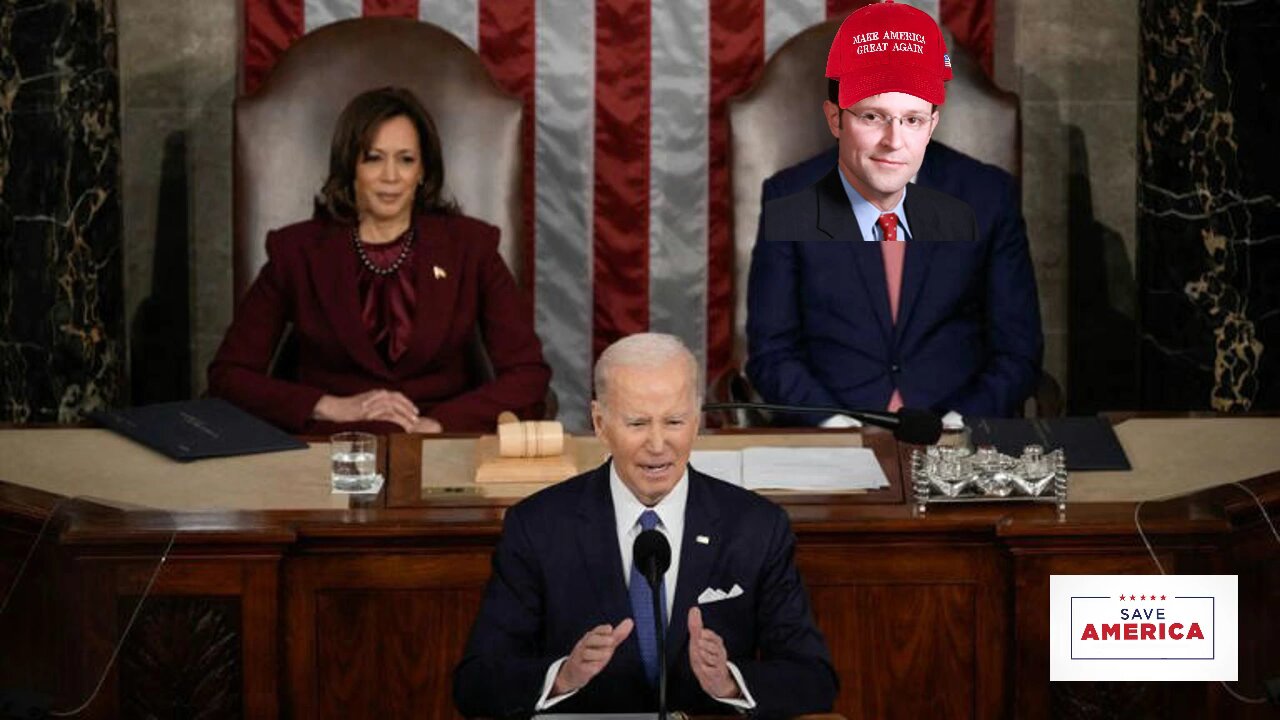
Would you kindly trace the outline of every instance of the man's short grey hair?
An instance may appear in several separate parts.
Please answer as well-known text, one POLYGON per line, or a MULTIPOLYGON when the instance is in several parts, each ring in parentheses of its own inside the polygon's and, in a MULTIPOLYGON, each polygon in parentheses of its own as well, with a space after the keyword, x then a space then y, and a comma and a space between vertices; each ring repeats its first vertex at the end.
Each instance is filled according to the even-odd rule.
POLYGON ((658 367, 676 358, 682 358, 688 363, 694 386, 696 405, 701 408, 704 392, 702 368, 694 355, 677 336, 661 333, 639 333, 622 338, 607 347, 597 361, 594 371, 594 390, 597 401, 604 403, 607 393, 608 381, 613 369, 617 367, 658 367))

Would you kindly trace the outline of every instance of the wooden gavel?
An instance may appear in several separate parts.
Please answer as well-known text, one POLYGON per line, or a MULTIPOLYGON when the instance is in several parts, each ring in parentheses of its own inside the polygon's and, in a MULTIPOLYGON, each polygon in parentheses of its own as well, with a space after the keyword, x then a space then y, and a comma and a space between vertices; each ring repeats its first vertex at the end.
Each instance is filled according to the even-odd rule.
POLYGON ((562 454, 564 449, 564 432, 562 424, 556 421, 520 421, 513 413, 503 412, 498 416, 497 432, 500 457, 513 458, 549 457, 562 454))

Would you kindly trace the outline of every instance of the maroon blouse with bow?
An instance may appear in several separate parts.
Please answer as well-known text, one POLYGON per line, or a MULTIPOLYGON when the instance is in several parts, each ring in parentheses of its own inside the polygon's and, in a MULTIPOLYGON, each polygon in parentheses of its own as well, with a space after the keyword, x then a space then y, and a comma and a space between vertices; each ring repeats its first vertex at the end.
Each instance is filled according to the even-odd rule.
MULTIPOLYGON (((359 260, 358 290, 361 301, 361 320, 375 347, 384 358, 394 365, 405 352, 411 340, 415 310, 415 294, 414 290, 416 265, 409 261, 416 248, 410 247, 405 258, 396 271, 389 274, 375 273, 359 260)), ((408 236, 407 232, 389 243, 376 244, 361 242, 365 257, 377 268, 391 268, 406 251, 405 246, 408 236)))

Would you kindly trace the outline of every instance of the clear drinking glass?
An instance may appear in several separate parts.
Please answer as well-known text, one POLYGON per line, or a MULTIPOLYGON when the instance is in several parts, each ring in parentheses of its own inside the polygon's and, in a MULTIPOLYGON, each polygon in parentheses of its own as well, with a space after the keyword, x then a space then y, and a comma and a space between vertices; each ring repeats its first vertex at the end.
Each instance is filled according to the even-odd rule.
POLYGON ((376 451, 377 443, 375 435, 359 432, 343 432, 331 436, 331 481, 333 489, 345 492, 359 492, 371 490, 376 484, 377 474, 376 451))

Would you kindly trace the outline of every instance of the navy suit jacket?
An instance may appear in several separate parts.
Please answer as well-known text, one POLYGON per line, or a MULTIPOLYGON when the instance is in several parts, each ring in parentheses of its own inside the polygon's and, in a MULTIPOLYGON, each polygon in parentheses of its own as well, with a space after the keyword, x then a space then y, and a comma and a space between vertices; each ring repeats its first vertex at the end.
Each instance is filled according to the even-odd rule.
MULTIPOLYGON (((1025 224, 1020 211, 1020 194, 1016 180, 1009 173, 998 167, 984 163, 937 141, 930 141, 914 184, 948 194, 967 203, 975 214, 980 235, 991 242, 1027 246, 1027 242, 1025 224)), ((766 180, 762 187, 762 203, 796 193, 811 186, 837 166, 839 148, 833 145, 830 149, 777 173, 766 180)))
MULTIPOLYGON (((862 409, 885 407, 897 387, 906 406, 958 411, 967 416, 1012 416, 1034 390, 1040 371, 1043 342, 1034 273, 1012 178, 1007 173, 931 142, 916 183, 908 187, 904 208, 913 238, 907 247, 897 324, 890 317, 880 245, 863 241, 838 174, 835 149, 766 180, 759 236, 753 251, 748 293, 748 375, 765 400, 781 403, 862 409), (818 181, 799 189, 795 186, 821 171, 818 181), (925 181, 939 183, 948 193, 931 191, 925 181)), ((797 422, 819 422, 821 416, 798 416, 797 422)))
MULTIPOLYGON (((458 709, 466 716, 526 716, 532 714, 551 663, 569 654, 582 635, 599 624, 615 624, 632 615, 623 575, 607 464, 533 495, 508 510, 486 592, 463 657, 454 674, 454 696, 458 709)), ((808 600, 793 560, 794 538, 785 511, 765 498, 691 469, 679 571, 667 635, 669 709, 701 714, 732 714, 734 709, 709 697, 700 687, 688 660, 687 614, 701 592, 710 586, 728 590, 736 583, 744 589, 743 595, 702 606, 705 626, 720 634, 757 704, 756 714, 766 717, 828 711, 832 707, 838 684, 825 642, 813 622, 808 600), (706 536, 710 543, 695 542, 696 536, 706 536)), ((574 695, 553 707, 556 713, 656 711, 656 691, 646 681, 634 630, 602 671, 574 695)))

